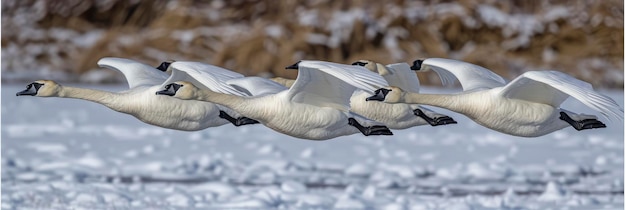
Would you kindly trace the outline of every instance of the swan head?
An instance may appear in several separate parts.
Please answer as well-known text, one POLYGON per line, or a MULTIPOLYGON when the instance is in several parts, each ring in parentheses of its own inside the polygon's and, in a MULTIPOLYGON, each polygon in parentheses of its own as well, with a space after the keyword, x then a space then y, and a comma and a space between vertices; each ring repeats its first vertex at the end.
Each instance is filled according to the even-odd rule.
POLYGON ((355 62, 350 65, 361 66, 362 66, 371 71, 377 73, 382 76, 387 75, 392 73, 383 65, 379 63, 374 62, 369 60, 359 60, 355 62))
POLYGON ((176 61, 173 60, 168 60, 164 61, 158 66, 155 68, 163 72, 170 73, 171 73, 171 70, 170 65, 174 62, 176 61))
POLYGON ((374 95, 367 98, 366 97, 366 101, 380 101, 388 103, 398 103, 401 99, 403 91, 400 88, 391 86, 392 87, 389 87, 381 88, 375 91, 374 95))
POLYGON ((299 65, 301 61, 300 61, 296 62, 296 63, 289 66, 285 67, 285 69, 295 69, 295 70, 299 69, 299 65))
POLYGON ((422 70, 426 70, 427 69, 422 69, 422 64, 424 61, 424 59, 420 59, 422 58, 414 60, 412 66, 409 68, 412 70, 418 71, 422 70))
POLYGON ((16 96, 22 96, 26 95, 30 96, 49 97, 57 96, 60 90, 60 85, 53 81, 49 80, 37 80, 27 85, 25 90, 16 93, 16 96))
POLYGON ((181 99, 187 100, 191 100, 196 98, 196 93, 199 89, 192 84, 192 83, 181 81, 177 82, 176 82, 165 85, 163 90, 156 92, 156 95, 163 95, 172 96, 181 99))

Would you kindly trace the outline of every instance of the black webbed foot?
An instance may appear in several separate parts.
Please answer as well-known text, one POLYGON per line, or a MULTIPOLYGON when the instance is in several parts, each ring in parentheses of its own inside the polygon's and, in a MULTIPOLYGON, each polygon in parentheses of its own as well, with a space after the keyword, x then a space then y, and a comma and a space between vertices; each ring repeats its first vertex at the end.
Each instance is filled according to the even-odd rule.
POLYGON ((427 116, 423 111, 419 109, 416 109, 413 111, 415 115, 424 119, 428 123, 432 126, 444 125, 451 124, 457 124, 457 122, 452 118, 448 116, 444 116, 432 118, 427 116))
POLYGON ((259 122, 259 121, 246 117, 240 117, 236 119, 236 123, 232 123, 236 126, 246 125, 251 124, 258 124, 259 122))
POLYGON ((380 125, 365 127, 363 126, 359 123, 353 118, 349 118, 349 122, 348 124, 357 128, 362 134, 366 136, 373 135, 393 135, 393 134, 389 128, 385 126, 380 125))
POLYGON ((568 123, 574 128, 579 131, 587 129, 600 128, 605 128, 606 126, 605 124, 600 121, 596 119, 586 119, 578 121, 574 120, 568 115, 564 112, 560 112, 560 117, 558 118, 568 123))
POLYGON ((233 124, 233 125, 238 126, 252 124, 256 124, 260 122, 250 118, 244 117, 235 118, 231 116, 225 112, 220 110, 219 117, 227 120, 233 124))

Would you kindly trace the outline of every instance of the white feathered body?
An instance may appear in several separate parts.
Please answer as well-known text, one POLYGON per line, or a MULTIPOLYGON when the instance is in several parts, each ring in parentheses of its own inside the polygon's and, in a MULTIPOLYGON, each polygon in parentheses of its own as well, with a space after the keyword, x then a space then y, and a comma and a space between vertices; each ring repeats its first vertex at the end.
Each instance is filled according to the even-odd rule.
MULTIPOLYGON (((285 91, 280 93, 261 97, 244 99, 246 103, 240 103, 236 107, 229 106, 242 114, 258 121, 264 125, 278 132, 299 138, 314 140, 325 140, 341 136, 353 134, 360 131, 352 126, 348 126, 348 122, 349 114, 337 109, 326 107, 322 107, 301 103, 297 103, 286 99, 289 92, 285 91)), ((366 122, 359 120, 365 126, 369 126, 366 122)))
POLYGON ((368 97, 372 95, 364 91, 356 91, 350 99, 350 110, 365 117, 379 122, 385 125, 391 129, 404 129, 416 126, 429 124, 424 119, 413 114, 413 110, 420 108, 429 116, 438 114, 422 108, 416 104, 392 104, 376 101, 366 101, 367 96, 368 97))
MULTIPOLYGON (((560 111, 565 111, 547 104, 539 103, 523 100, 501 97, 497 94, 501 88, 494 88, 494 89, 454 95, 445 95, 446 101, 437 105, 455 112, 463 114, 482 126, 504 133, 517 136, 528 137, 535 137, 544 135, 569 126, 565 121, 559 119, 560 111)), ((574 118, 576 115, 568 112, 574 118)))
POLYGON ((195 131, 204 129, 210 127, 215 127, 229 123, 228 121, 218 117, 219 113, 219 109, 217 105, 211 103, 199 101, 189 101, 177 99, 172 97, 154 94, 161 88, 158 85, 151 87, 137 87, 133 89, 114 93, 118 97, 110 97, 109 102, 103 102, 102 104, 116 111, 132 115, 136 118, 145 123, 166 128, 187 131, 195 131))

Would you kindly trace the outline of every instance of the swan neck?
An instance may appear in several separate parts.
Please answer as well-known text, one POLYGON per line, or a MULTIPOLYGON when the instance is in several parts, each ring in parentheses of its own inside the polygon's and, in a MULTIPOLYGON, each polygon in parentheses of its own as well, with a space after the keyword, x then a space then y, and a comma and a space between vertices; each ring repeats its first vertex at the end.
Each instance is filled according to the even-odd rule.
POLYGON ((244 104, 246 99, 244 97, 240 96, 233 95, 220 93, 209 90, 201 90, 197 92, 197 100, 199 100, 213 103, 221 105, 228 107, 232 109, 236 109, 240 106, 244 104))
POLYGON ((102 104, 112 109, 120 111, 115 101, 116 93, 98 90, 83 88, 69 87, 65 86, 61 86, 61 87, 58 93, 58 97, 66 98, 70 98, 81 99, 90 101, 102 104))
POLYGON ((438 94, 431 94, 409 93, 403 93, 403 97, 406 103, 410 103, 428 105, 435 106, 448 109, 454 111, 460 111, 463 107, 459 105, 460 100, 458 95, 438 94))

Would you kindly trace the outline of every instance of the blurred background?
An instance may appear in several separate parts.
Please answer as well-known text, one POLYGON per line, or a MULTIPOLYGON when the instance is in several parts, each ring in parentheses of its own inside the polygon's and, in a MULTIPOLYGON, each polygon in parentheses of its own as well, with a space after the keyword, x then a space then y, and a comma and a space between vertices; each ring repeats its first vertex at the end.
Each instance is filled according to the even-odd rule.
MULTIPOLYGON (((284 70, 284 67, 301 59, 325 60, 342 63, 351 63, 359 59, 368 59, 383 63, 410 62, 417 58, 436 57, 458 59, 484 66, 509 79, 529 70, 553 69, 566 72, 591 83, 597 88, 623 88, 624 78, 624 12, 623 1, 615 0, 602 1, 584 0, 519 1, 509 0, 412 1, 398 0, 390 1, 368 0, 341 1, 325 0, 291 1, 256 0, 159 0, 149 1, 127 0, 2 0, 2 82, 30 81, 36 79, 52 79, 64 82, 107 83, 124 81, 122 75, 114 71, 99 69, 96 64, 98 59, 107 56, 132 58, 154 66, 167 59, 200 61, 228 68, 247 75, 294 77, 296 72, 284 70)), ((439 84, 437 75, 427 74, 419 77, 426 84, 439 84)))

